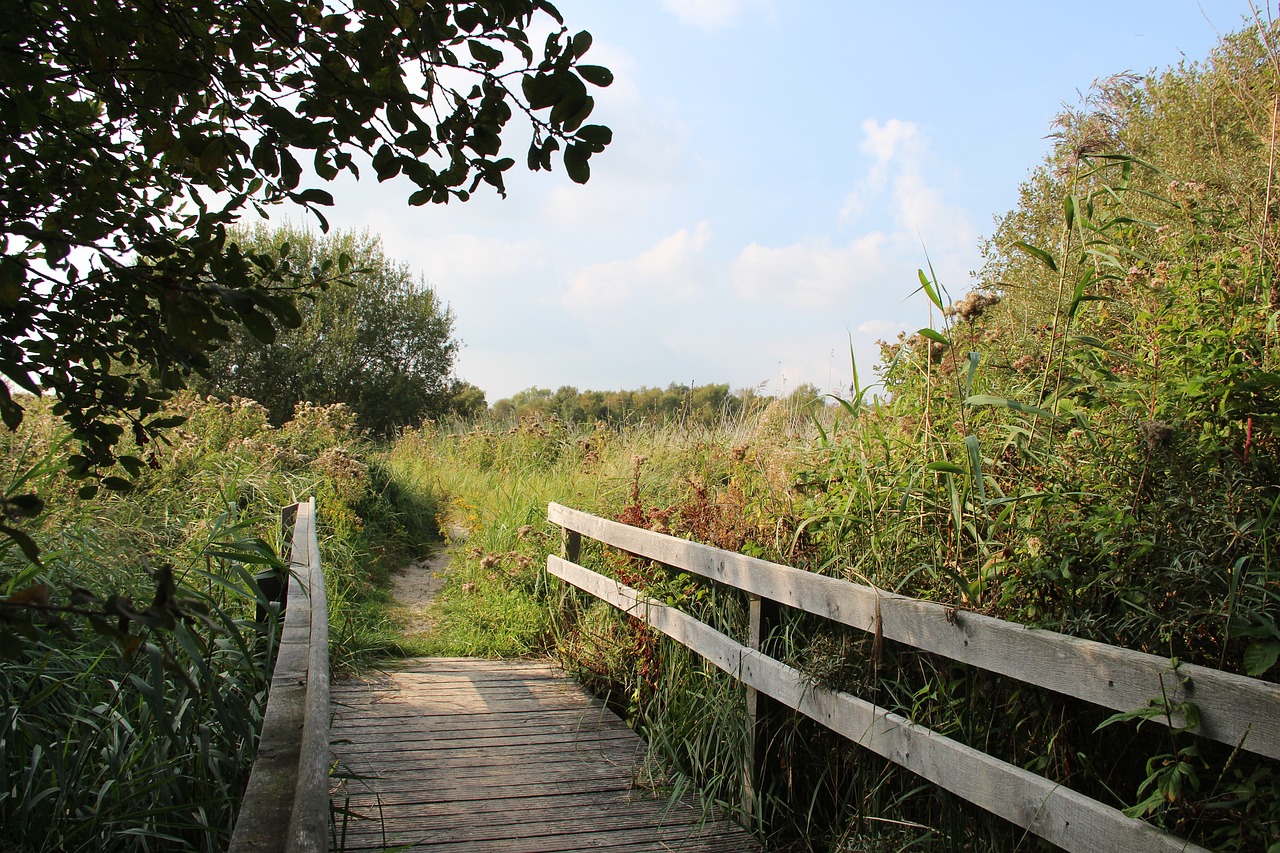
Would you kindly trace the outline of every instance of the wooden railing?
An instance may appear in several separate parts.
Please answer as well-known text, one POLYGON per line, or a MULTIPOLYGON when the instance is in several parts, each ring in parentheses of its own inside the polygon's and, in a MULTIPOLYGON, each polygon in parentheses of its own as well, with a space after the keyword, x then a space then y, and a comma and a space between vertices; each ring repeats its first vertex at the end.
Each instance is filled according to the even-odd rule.
POLYGON ((282 509, 282 522, 293 527, 284 623, 257 754, 229 848, 232 853, 256 853, 260 851, 308 853, 328 850, 329 828, 330 700, 327 603, 316 534, 315 498, 282 509))
MULTIPOLYGON (((547 517, 563 529, 563 557, 549 556, 548 572, 634 616, 694 651, 747 686, 748 709, 754 726, 755 691, 765 694, 927 780, 1070 851, 1124 853, 1204 851, 1196 846, 1052 781, 946 737, 855 696, 816 685, 801 672, 761 653, 761 612, 767 601, 786 605, 929 652, 1119 711, 1133 711, 1159 699, 1173 708, 1193 702, 1200 714, 1196 734, 1272 758, 1280 758, 1280 686, 1204 667, 1184 664, 1174 668, 1168 659, 1020 625, 737 554, 607 520, 552 503, 547 517), (576 565, 583 536, 650 560, 743 590, 750 596, 750 645, 742 644, 684 613, 647 597, 617 581, 576 565)), ((1187 722, 1175 713, 1171 722, 1180 726, 1187 722)))

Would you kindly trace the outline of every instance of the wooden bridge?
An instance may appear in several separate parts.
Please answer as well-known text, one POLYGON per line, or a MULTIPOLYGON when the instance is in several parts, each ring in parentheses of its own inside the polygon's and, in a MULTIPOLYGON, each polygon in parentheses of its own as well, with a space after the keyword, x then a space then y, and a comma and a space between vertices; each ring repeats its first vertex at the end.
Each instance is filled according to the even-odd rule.
MULTIPOLYGON (((644 746, 612 713, 545 663, 413 659, 381 675, 338 684, 329 694, 325 605, 311 504, 296 505, 289 600, 259 753, 230 849, 234 851, 308 851, 329 849, 479 851, 706 851, 758 849, 748 835, 687 799, 672 802, 652 794, 644 746)), ((1154 698, 1168 703, 1167 724, 1189 725, 1176 711, 1195 698, 1197 735, 1280 760, 1280 685, 1140 653, 1022 626, 638 529, 552 504, 548 517, 565 531, 562 555, 548 557, 549 573, 654 627, 742 682, 750 720, 760 700, 781 703, 918 775, 1071 852, 1207 851, 1030 771, 1003 762, 851 695, 818 685, 761 650, 767 609, 783 605, 1017 680, 1123 712, 1143 708, 1154 698), (583 537, 744 592, 750 600, 751 630, 745 645, 678 610, 578 564, 583 537)), ((746 768, 744 800, 749 808, 756 771, 746 768)))
POLYGON ((285 508, 283 521, 292 528, 288 606, 258 754, 230 847, 232 853, 336 850, 537 853, 561 851, 747 853, 761 848, 745 830, 703 808, 692 796, 668 799, 640 738, 599 701, 548 662, 421 659, 405 661, 383 673, 329 684, 326 602, 315 529, 315 501, 285 508))

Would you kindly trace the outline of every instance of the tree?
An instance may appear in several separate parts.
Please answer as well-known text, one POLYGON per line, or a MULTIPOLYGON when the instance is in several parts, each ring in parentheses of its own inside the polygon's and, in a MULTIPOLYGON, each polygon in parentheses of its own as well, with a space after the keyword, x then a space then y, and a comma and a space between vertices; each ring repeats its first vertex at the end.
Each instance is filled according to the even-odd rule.
MULTIPOLYGON (((410 205, 465 200, 483 184, 504 194, 504 174, 516 161, 504 155, 504 131, 517 112, 530 127, 526 163, 531 170, 551 170, 556 152, 573 181, 589 179, 589 158, 612 141, 608 128, 584 124, 594 105, 586 85, 607 86, 609 70, 580 62, 592 44, 589 33, 568 34, 558 11, 548 0, 418 0, 414 2, 239 0, 124 4, 99 0, 0 0, 0 171, 0 374, 20 389, 58 395, 57 409, 81 447, 69 462, 73 477, 95 477, 116 461, 135 474, 142 460, 114 455, 115 443, 128 428, 141 445, 173 422, 156 414, 168 393, 211 367, 207 354, 241 325, 263 342, 303 321, 294 298, 347 272, 341 259, 314 269, 264 253, 245 253, 227 230, 245 213, 287 203, 319 213, 333 198, 313 184, 371 169, 380 181, 403 175, 415 186, 410 205), (526 30, 542 14, 559 23, 535 58, 526 30)), ((0 382, 0 417, 12 429, 22 421, 22 403, 0 382)))
POLYGON ((459 343, 452 337, 453 315, 426 283, 415 280, 408 266, 385 257, 379 238, 345 232, 323 237, 291 226, 271 230, 261 226, 254 230, 233 232, 233 241, 246 253, 275 253, 305 268, 332 266, 341 255, 353 263, 349 284, 334 285, 299 303, 301 323, 265 344, 243 328, 210 355, 208 377, 195 384, 200 392, 249 397, 261 403, 276 426, 290 419, 298 402, 343 403, 353 410, 361 426, 383 436, 449 411, 456 383, 451 374, 459 343))
POLYGON ((484 391, 477 386, 468 382, 458 380, 454 382, 450 395, 448 407, 448 413, 453 416, 465 420, 473 420, 479 417, 487 411, 487 404, 484 391))

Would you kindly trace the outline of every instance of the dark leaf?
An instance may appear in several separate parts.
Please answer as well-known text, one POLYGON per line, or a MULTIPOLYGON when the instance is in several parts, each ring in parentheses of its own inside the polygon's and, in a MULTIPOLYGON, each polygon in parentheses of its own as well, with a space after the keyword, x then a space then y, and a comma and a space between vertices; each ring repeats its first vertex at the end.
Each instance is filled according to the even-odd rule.
POLYGON ((1017 248, 1025 252, 1038 260, 1050 270, 1054 272, 1058 272, 1058 267, 1052 256, 1044 250, 1030 245, 1022 241, 1016 241, 1012 244, 1017 248))
POLYGON ((5 525, 0 525, 0 535, 6 536, 16 544, 28 560, 39 565, 40 549, 31 537, 24 532, 5 525))
POLYGON ((479 40, 469 40, 467 44, 472 57, 486 68, 491 70, 497 68, 501 64, 503 57, 501 51, 479 40))
POLYGON ((44 502, 37 494, 21 494, 5 498, 6 510, 6 515, 29 518, 34 518, 44 511, 44 502))
POLYGON ((575 67, 580 76, 588 82, 599 87, 609 87, 615 78, 609 69, 602 66, 590 65, 579 65, 575 67))
POLYGON ((123 478, 115 476, 107 476, 102 479, 101 485, 106 488, 113 491, 123 493, 133 490, 133 484, 123 478))
POLYGON ((572 143, 564 152, 564 163, 567 175, 576 183, 584 184, 590 179, 590 169, 588 161, 590 154, 584 147, 572 143))

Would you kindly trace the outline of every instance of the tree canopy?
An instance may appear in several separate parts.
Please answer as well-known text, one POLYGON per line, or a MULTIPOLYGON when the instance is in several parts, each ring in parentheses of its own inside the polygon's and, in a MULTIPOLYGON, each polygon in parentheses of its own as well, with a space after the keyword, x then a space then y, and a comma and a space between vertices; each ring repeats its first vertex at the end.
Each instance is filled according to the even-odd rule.
MULTIPOLYGON (((572 386, 562 386, 553 392, 549 388, 532 387, 495 402, 489 410, 489 415, 501 420, 516 420, 553 415, 570 424, 597 422, 618 425, 643 421, 662 422, 675 420, 710 426, 773 402, 779 398, 748 388, 731 392, 728 384, 687 385, 671 382, 665 389, 650 387, 618 391, 580 390, 572 386)), ((784 399, 791 408, 798 410, 816 403, 824 404, 822 391, 808 383, 795 387, 784 399)))
POLYGON ((353 410, 361 426, 382 435, 449 412, 458 382, 452 374, 459 343, 453 337, 453 315, 428 285, 414 277, 408 265, 386 258, 378 237, 344 231, 325 236, 294 227, 233 231, 233 240, 245 253, 273 253, 305 268, 332 266, 339 256, 346 256, 352 265, 348 283, 331 286, 298 302, 302 320, 298 327, 281 331, 270 344, 257 339, 246 329, 238 330, 231 341, 211 353, 209 376, 194 383, 200 392, 249 397, 262 404, 277 427, 291 418, 298 403, 344 404, 353 410))
MULTIPOLYGON (((347 271, 341 259, 312 268, 238 247, 227 232, 242 214, 283 204, 303 207, 319 216, 332 197, 316 185, 346 173, 386 180, 402 174, 413 186, 410 205, 465 200, 482 185, 504 194, 504 174, 516 161, 505 155, 504 132, 517 113, 528 130, 527 166, 551 171, 556 153, 573 181, 589 179, 589 159, 612 140, 608 128, 586 124, 594 103, 587 86, 608 86, 610 71, 581 62, 593 40, 585 31, 570 36, 557 9, 547 0, 422 0, 415 2, 236 0, 124 4, 99 0, 0 0, 5 25, 0 34, 0 211, 0 371, 9 383, 33 393, 52 392, 81 449, 69 466, 74 476, 89 477, 118 461, 135 474, 142 460, 115 456, 114 446, 127 429, 142 445, 171 422, 157 413, 166 394, 210 367, 208 352, 240 325, 265 342, 303 320, 293 298, 299 291, 332 281, 347 271), (558 24, 536 54, 527 30, 542 15, 558 24)), ((11 429, 22 421, 21 400, 0 383, 0 416, 11 429)))

